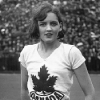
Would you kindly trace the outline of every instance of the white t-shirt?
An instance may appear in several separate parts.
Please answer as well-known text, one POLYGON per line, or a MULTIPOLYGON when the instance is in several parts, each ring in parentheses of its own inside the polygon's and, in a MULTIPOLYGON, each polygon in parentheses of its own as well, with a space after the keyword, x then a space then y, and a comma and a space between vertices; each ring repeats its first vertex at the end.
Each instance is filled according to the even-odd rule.
POLYGON ((69 100, 70 98, 70 89, 73 83, 73 69, 75 69, 79 67, 84 61, 85 63, 85 59, 79 49, 72 45, 61 43, 59 47, 55 49, 52 53, 48 58, 44 59, 40 56, 37 50, 38 44, 38 43, 33 45, 29 45, 25 46, 20 54, 19 60, 23 66, 27 69, 28 73, 28 81, 27 85, 28 87, 29 93, 31 100, 35 99, 36 100, 63 100, 61 99, 66 100, 64 99, 69 100))

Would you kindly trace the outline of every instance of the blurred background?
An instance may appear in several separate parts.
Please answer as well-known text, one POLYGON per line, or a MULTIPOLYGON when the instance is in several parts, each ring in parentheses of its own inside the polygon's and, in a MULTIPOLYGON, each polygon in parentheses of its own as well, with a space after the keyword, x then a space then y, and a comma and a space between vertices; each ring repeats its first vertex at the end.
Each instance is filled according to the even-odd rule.
MULTIPOLYGON (((99 73, 100 71, 100 0, 46 0, 59 7, 62 14, 62 17, 64 22, 64 26, 65 34, 64 38, 61 38, 60 41, 62 41, 65 43, 67 43, 75 45, 81 50, 83 54, 86 59, 86 63, 89 73, 99 73)), ((37 2, 46 1, 44 0, 0 0, 0 73, 6 73, 4 72, 10 73, 8 72, 16 73, 16 72, 20 73, 20 68, 18 60, 19 55, 24 46, 33 43, 35 43, 39 40, 33 40, 29 39, 29 35, 28 31, 32 17, 32 10, 35 4, 39 3, 37 2)))

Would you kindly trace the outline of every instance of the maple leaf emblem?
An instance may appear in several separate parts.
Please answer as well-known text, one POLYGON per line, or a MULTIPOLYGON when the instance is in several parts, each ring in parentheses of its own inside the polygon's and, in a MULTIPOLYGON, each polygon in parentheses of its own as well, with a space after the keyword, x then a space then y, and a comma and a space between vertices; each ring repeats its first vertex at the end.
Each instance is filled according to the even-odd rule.
POLYGON ((50 74, 48 74, 48 71, 46 67, 45 66, 44 64, 41 69, 40 67, 40 72, 38 72, 39 80, 36 76, 32 75, 31 74, 32 80, 32 81, 34 84, 34 85, 33 89, 38 92, 42 92, 44 94, 47 92, 54 92, 54 87, 52 86, 54 86, 57 79, 57 76, 53 76, 49 77, 50 74))

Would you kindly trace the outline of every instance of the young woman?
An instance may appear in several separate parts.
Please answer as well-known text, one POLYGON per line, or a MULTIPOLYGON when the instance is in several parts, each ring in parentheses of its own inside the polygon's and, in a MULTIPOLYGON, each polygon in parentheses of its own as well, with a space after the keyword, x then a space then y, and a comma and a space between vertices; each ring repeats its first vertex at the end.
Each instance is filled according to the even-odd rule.
POLYGON ((21 96, 22 100, 70 100, 70 89, 73 83, 73 75, 75 74, 80 85, 83 91, 85 96, 85 100, 94 100, 95 91, 86 67, 85 63, 85 59, 79 49, 73 45, 65 44, 61 42, 58 40, 59 36, 59 35, 63 34, 63 23, 59 9, 56 7, 47 2, 43 2, 34 8, 34 12, 33 16, 32 25, 30 29, 30 36, 33 38, 39 38, 40 41, 37 43, 32 45, 28 45, 24 47, 20 54, 19 61, 20 61, 21 69, 21 96))

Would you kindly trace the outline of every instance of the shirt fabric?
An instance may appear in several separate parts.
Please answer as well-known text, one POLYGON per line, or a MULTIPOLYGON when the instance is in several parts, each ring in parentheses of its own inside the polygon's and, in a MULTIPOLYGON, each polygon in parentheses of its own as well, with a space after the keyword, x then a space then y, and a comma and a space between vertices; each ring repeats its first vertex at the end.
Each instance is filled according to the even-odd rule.
POLYGON ((43 59, 39 54, 37 50, 38 46, 39 43, 31 45, 29 45, 25 46, 21 52, 20 55, 19 60, 22 65, 27 69, 28 73, 28 81, 27 85, 30 97, 31 100, 39 100, 43 99, 48 100, 70 100, 70 89, 73 83, 73 69, 75 69, 79 67, 84 61, 85 63, 85 59, 79 49, 73 45, 62 43, 61 43, 59 47, 54 50, 46 59, 43 59))

